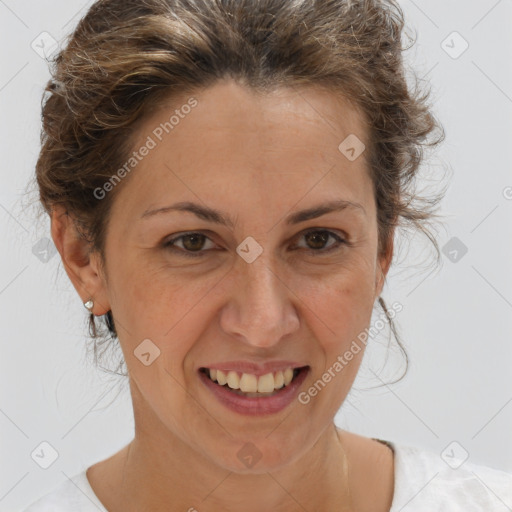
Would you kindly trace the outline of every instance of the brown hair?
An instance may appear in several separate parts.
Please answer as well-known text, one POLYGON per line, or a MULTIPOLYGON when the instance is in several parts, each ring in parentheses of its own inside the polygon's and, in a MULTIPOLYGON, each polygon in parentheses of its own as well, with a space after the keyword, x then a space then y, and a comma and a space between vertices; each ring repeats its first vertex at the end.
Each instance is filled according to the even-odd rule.
MULTIPOLYGON (((429 198, 419 196, 414 187, 425 147, 438 145, 444 138, 444 131, 433 115, 427 102, 431 91, 421 92, 416 78, 414 91, 409 91, 402 61, 404 19, 400 6, 392 0, 114 0, 98 0, 89 10, 70 37, 67 45, 55 58, 42 109, 42 146, 35 170, 41 204, 49 215, 54 205, 62 205, 73 218, 81 235, 88 240, 92 251, 98 251, 104 264, 105 235, 111 206, 122 185, 118 185, 100 201, 93 192, 112 177, 130 154, 132 137, 142 116, 161 101, 173 95, 202 90, 222 78, 230 77, 258 91, 266 92, 278 87, 322 86, 349 100, 364 116, 370 129, 366 154, 377 206, 379 252, 388 250, 394 228, 412 226, 425 234, 435 247, 439 262, 440 250, 426 224, 436 216, 433 210, 445 193, 429 198)), ((95 323, 95 318, 91 313, 89 323, 96 363, 98 346, 108 342, 107 332, 95 323)), ((407 361, 407 356, 384 301, 380 296, 379 302, 389 321, 391 329, 407 361)), ((111 311, 103 318, 111 336, 117 336, 111 311)))

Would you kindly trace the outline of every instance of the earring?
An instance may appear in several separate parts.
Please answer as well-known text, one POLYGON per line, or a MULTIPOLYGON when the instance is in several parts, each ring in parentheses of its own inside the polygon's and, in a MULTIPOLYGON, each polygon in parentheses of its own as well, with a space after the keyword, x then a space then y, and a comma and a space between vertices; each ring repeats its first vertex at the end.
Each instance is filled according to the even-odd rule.
POLYGON ((92 299, 90 299, 84 303, 84 307, 87 309, 92 313, 93 306, 94 304, 92 299))

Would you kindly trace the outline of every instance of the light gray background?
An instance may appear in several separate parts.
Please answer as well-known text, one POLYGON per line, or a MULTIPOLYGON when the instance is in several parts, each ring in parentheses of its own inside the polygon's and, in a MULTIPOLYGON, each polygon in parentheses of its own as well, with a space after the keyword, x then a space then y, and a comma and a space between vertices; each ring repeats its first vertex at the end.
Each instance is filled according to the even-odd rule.
MULTIPOLYGON (((469 250, 456 264, 443 255, 443 265, 437 271, 422 262, 428 248, 424 238, 414 236, 404 250, 400 265, 392 268, 383 295, 389 306, 397 299, 404 307, 397 320, 411 360, 408 374, 399 384, 385 385, 402 373, 401 360, 394 350, 383 370, 387 333, 371 342, 354 388, 336 419, 340 426, 365 435, 424 447, 440 453, 455 440, 469 453, 469 461, 512 472, 512 264, 511 222, 512 214, 511 136, 512 132, 512 0, 403 1, 402 5, 410 27, 418 31, 418 45, 406 57, 422 77, 432 83, 434 109, 447 131, 447 140, 424 166, 424 175, 448 168, 452 171, 451 183, 441 211, 447 216, 438 234, 441 247, 457 236, 469 250), (440 45, 455 30, 470 44, 468 50, 454 60, 440 45)), ((2 242, 0 277, 1 394, 0 399, 0 511, 19 510, 67 478, 122 448, 134 435, 129 391, 117 395, 116 381, 95 370, 85 355, 86 313, 56 254, 46 264, 33 254, 32 248, 42 237, 49 237, 49 224, 37 225, 30 210, 23 210, 20 196, 33 173, 39 147, 40 101, 43 87, 49 75, 45 61, 30 46, 45 31, 59 41, 70 32, 91 2, 52 0, 0 0, 1 68, 0 82, 1 138, 0 234, 2 242), (58 450, 59 458, 45 471, 30 456, 43 440, 58 450)), ((462 42, 452 35, 446 42, 457 52, 462 42)))

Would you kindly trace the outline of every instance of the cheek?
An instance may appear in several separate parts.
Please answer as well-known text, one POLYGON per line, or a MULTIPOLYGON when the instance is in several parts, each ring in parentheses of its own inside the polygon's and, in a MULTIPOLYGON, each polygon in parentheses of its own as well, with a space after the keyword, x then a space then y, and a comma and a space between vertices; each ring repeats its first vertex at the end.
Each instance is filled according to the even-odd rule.
POLYGON ((200 286, 193 280, 182 276, 177 270, 165 265, 153 265, 146 262, 142 259, 138 262, 119 259, 119 264, 111 273, 112 304, 116 309, 117 315, 133 335, 144 336, 151 334, 160 337, 171 329, 176 322, 185 315, 188 310, 192 309, 202 288, 210 286, 208 282, 204 283, 200 286))
POLYGON ((373 279, 367 273, 355 274, 347 271, 331 277, 328 282, 310 283, 305 294, 307 307, 303 308, 305 319, 317 344, 317 364, 308 387, 301 397, 302 403, 307 403, 318 412, 311 417, 317 417, 320 422, 335 415, 346 398, 358 373, 366 347, 366 330, 370 323, 374 305, 373 296, 373 279))
MULTIPOLYGON (((145 339, 150 339, 160 348, 166 367, 180 374, 180 368, 187 353, 208 328, 215 316, 229 300, 230 294, 236 294, 237 287, 223 271, 201 273, 196 269, 188 273, 162 265, 155 266, 135 264, 128 259, 120 258, 111 273, 114 289, 112 304, 114 315, 120 326, 118 330, 128 351, 132 352, 145 339)), ((303 317, 305 327, 322 347, 324 353, 339 353, 370 323, 374 300, 374 270, 367 255, 358 250, 351 253, 339 264, 297 267, 294 272, 283 269, 280 276, 289 292, 287 299, 296 303, 297 314, 303 317)))
MULTIPOLYGON (((167 370, 181 382, 183 378, 183 365, 187 354, 208 326, 209 320, 208 313, 213 310, 211 294, 223 275, 202 278, 180 275, 168 268, 162 268, 155 272, 153 271, 143 274, 127 273, 133 277, 129 280, 119 280, 123 285, 117 288, 117 298, 115 314, 118 315, 126 329, 122 329, 122 346, 129 357, 144 339, 150 339, 158 348, 160 352, 157 363, 167 370)), ((117 277, 121 278, 121 272, 117 277)))
POLYGON ((316 333, 317 341, 322 344, 325 351, 340 350, 358 336, 369 325, 374 305, 374 276, 368 265, 360 265, 357 269, 346 267, 337 272, 332 272, 319 279, 297 280, 295 289, 307 307, 303 307, 303 312, 307 315, 312 325, 316 325, 320 331, 316 333))

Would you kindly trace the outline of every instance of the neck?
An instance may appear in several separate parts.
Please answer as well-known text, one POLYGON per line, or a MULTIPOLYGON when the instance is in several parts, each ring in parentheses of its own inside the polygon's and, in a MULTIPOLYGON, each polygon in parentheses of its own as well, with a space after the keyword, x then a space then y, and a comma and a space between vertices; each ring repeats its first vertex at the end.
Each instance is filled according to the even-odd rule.
POLYGON ((136 437, 126 448, 118 472, 120 479, 116 485, 123 504, 122 510, 182 511, 217 512, 221 510, 228 512, 243 510, 249 512, 259 512, 264 509, 279 512, 304 512, 304 510, 353 511, 349 491, 346 452, 334 423, 328 426, 311 449, 302 456, 276 470, 257 473, 237 473, 224 468, 179 439, 165 428, 165 435, 155 435, 154 424, 149 432, 145 432, 142 423, 136 429, 136 437))

